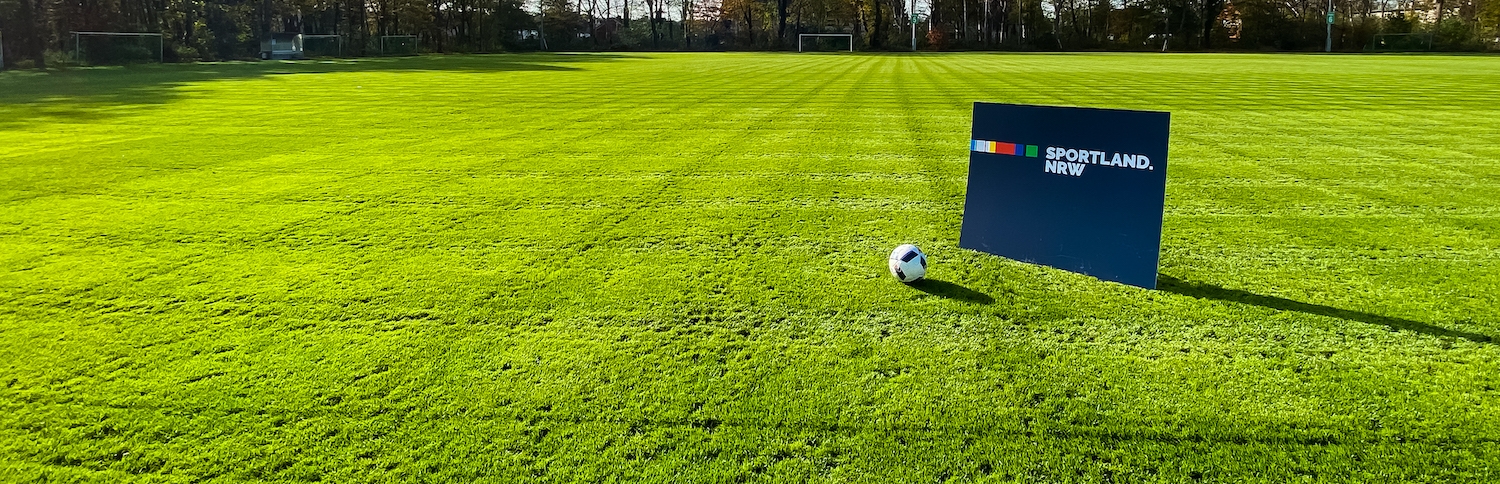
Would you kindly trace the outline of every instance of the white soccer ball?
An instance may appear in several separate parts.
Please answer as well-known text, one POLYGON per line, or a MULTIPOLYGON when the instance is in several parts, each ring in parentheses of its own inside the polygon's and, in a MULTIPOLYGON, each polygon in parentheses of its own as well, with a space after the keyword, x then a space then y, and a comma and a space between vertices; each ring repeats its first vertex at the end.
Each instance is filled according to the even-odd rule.
POLYGON ((895 278, 904 283, 909 283, 917 281, 925 276, 928 262, 927 257, 917 246, 910 244, 903 244, 895 249, 891 254, 888 261, 890 271, 895 278))

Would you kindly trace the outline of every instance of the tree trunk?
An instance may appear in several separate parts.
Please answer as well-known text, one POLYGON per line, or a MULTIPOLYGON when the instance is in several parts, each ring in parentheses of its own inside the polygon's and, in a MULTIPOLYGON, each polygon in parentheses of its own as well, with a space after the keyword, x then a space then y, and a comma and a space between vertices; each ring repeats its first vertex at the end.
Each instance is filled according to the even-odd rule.
POLYGON ((871 36, 870 47, 876 49, 882 48, 885 35, 885 21, 881 8, 883 0, 873 0, 873 7, 874 27, 871 36))
POLYGON ((990 12, 990 5, 993 0, 983 0, 983 9, 980 33, 982 44, 987 45, 991 44, 992 21, 993 22, 990 12))
POLYGON ((450 18, 443 9, 443 3, 439 0, 431 0, 429 3, 430 14, 433 18, 432 27, 428 32, 433 37, 432 41, 436 44, 434 47, 439 52, 445 52, 445 39, 450 26, 450 18))
POLYGON ((779 48, 783 47, 785 38, 785 33, 787 22, 788 10, 791 0, 777 0, 778 23, 776 47, 779 48))
POLYGON ((1224 0, 1204 0, 1203 16, 1202 35, 1200 43, 1202 49, 1209 49, 1212 45, 1212 30, 1224 6, 1224 0))
POLYGON ((271 0, 263 0, 262 5, 262 39, 270 37, 267 34, 271 33, 272 24, 271 20, 272 14, 272 4, 271 0))
POLYGON ((683 45, 684 49, 691 49, 691 34, 689 21, 692 11, 692 4, 691 0, 682 0, 682 15, 683 39, 684 41, 683 45))
POLYGON ((354 44, 358 55, 366 55, 369 43, 368 10, 367 0, 352 0, 352 4, 356 9, 356 14, 351 18, 355 24, 350 35, 357 35, 359 42, 354 44))
POLYGON ((598 0, 590 0, 590 3, 588 13, 588 29, 590 37, 596 47, 602 45, 598 34, 598 24, 596 11, 598 7, 598 0))
POLYGON ((46 69, 45 52, 45 29, 41 27, 42 21, 38 14, 41 10, 40 5, 41 0, 21 0, 21 24, 26 26, 27 32, 25 43, 25 47, 38 69, 46 69))

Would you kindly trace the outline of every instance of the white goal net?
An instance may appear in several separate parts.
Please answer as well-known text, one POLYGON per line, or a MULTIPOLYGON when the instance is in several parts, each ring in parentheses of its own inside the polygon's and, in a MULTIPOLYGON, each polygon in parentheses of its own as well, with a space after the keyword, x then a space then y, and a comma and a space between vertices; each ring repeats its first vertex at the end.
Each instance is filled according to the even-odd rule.
POLYGON ((414 55, 418 53, 418 44, 416 35, 384 35, 379 38, 380 53, 383 55, 414 55))
POLYGON ((826 50, 846 50, 849 52, 854 52, 854 42, 852 34, 842 33, 837 33, 825 34, 819 33, 817 34, 799 34, 798 47, 798 52, 826 50), (832 49, 828 48, 829 45, 837 46, 832 49))
POLYGON ((104 32, 72 31, 74 62, 83 65, 101 65, 155 62, 164 62, 164 42, 162 34, 138 32, 104 32))
POLYGON ((307 57, 343 57, 344 42, 343 35, 303 34, 302 37, 303 55, 307 57))

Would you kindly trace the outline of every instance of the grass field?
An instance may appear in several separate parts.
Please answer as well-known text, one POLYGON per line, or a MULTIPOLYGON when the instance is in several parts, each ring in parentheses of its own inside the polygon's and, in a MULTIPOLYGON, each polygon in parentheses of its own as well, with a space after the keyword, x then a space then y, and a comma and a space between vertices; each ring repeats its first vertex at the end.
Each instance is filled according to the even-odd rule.
POLYGON ((0 74, 0 482, 257 480, 351 482, 698 481, 971 482, 1484 482, 1500 475, 1500 57, 1251 55, 987 55, 598 54, 430 57, 329 62, 177 65, 0 74), (1173 130, 1159 292, 1143 290, 958 249, 971 103, 977 100, 1171 111, 1173 130), (918 243, 934 258, 930 282, 911 288, 892 281, 883 264, 889 249, 905 241, 918 243))

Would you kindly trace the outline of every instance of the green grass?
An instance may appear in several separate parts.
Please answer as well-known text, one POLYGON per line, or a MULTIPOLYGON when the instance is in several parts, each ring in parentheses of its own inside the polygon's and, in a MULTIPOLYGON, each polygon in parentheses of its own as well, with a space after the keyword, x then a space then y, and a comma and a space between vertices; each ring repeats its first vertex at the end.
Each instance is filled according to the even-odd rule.
POLYGON ((344 62, 177 65, 0 75, 0 481, 561 481, 1112 482, 1500 481, 1500 57, 1248 55, 966 55, 629 54, 431 57, 344 62), (971 103, 975 100, 1165 110, 1174 116, 1159 292, 1143 290, 958 249, 971 103), (889 249, 913 241, 932 254, 934 282, 914 288, 893 282, 883 267, 889 249))

